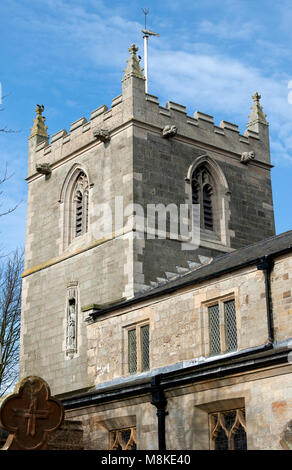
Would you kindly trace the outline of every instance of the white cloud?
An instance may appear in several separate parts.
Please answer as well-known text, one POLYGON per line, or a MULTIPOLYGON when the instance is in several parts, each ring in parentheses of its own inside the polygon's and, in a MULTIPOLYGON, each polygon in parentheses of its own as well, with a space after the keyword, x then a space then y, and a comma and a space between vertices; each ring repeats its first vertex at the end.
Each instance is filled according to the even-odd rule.
POLYGON ((155 90, 160 90, 160 101, 162 105, 168 100, 176 101, 187 106, 191 115, 197 110, 209 113, 214 113, 219 120, 231 120, 240 126, 241 132, 244 132, 252 104, 252 95, 257 89, 263 97, 261 101, 270 124, 271 144, 272 150, 276 150, 274 157, 279 164, 283 160, 292 162, 292 105, 288 103, 288 81, 284 78, 279 78, 278 74, 266 76, 261 69, 246 64, 226 55, 216 54, 211 55, 185 52, 173 50, 160 50, 153 48, 150 60, 150 93, 155 94, 155 90))
POLYGON ((242 20, 234 19, 233 18, 233 22, 225 20, 215 23, 208 20, 203 20, 198 26, 197 32, 203 34, 208 34, 208 36, 212 35, 218 38, 231 40, 235 39, 239 39, 249 41, 254 36, 261 32, 263 28, 258 22, 254 21, 249 21, 243 22, 242 20))

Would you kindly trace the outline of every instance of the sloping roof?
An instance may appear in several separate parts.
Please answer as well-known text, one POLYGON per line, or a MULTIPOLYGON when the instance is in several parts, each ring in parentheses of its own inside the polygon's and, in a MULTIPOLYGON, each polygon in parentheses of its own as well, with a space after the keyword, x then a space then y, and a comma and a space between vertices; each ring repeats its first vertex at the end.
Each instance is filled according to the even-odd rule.
POLYGON ((90 317, 94 318, 108 312, 153 297, 176 290, 182 287, 190 285, 215 277, 217 277, 226 273, 257 263, 261 258, 278 256, 292 250, 292 230, 258 242, 239 249, 215 258, 208 265, 204 265, 156 288, 139 293, 130 299, 92 313, 90 317))

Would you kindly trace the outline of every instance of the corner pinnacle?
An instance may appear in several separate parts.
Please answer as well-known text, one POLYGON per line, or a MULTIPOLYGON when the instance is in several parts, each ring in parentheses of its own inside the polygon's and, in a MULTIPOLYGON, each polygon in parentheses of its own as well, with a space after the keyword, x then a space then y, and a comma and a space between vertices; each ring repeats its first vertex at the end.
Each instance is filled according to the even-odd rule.
POLYGON ((134 77, 139 78, 145 80, 145 78, 143 74, 143 70, 140 66, 139 60, 136 55, 138 48, 135 44, 132 44, 128 49, 130 53, 130 57, 127 61, 127 66, 125 70, 124 71, 124 75, 122 81, 123 81, 130 77, 134 77))
POLYGON ((264 114, 263 109, 260 103, 261 95, 256 91, 252 98, 254 102, 253 106, 251 108, 252 112, 249 116, 249 121, 247 127, 249 128, 251 127, 255 124, 262 123, 260 124, 268 125, 268 123, 266 119, 266 114, 264 114))
POLYGON ((36 118, 32 121, 34 121, 33 127, 31 128, 31 132, 30 137, 37 136, 45 137, 47 138, 49 137, 47 133, 47 126, 45 126, 45 118, 42 114, 44 110, 44 106, 42 105, 37 105, 36 109, 35 110, 36 114, 36 118))

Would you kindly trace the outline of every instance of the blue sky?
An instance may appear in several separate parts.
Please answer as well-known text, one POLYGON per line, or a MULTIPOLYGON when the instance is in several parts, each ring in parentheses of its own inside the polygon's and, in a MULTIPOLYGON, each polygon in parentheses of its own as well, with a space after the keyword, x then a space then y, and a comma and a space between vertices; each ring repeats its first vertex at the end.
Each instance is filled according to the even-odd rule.
POLYGON ((213 115, 217 126, 222 119, 238 124, 242 134, 245 129, 252 102, 251 96, 257 89, 263 97, 261 101, 270 124, 271 152, 273 165, 272 178, 277 233, 292 229, 292 212, 290 206, 292 187, 292 95, 289 103, 288 95, 292 90, 291 44, 292 40, 292 0, 277 2, 270 0, 215 0, 172 0, 148 1, 53 0, 7 0, 1 3, 1 46, 0 79, 3 95, 7 95, 2 104, 3 110, 0 114, 0 125, 18 131, 11 134, 0 134, 0 171, 7 163, 11 178, 3 187, 2 210, 20 203, 14 213, 0 219, 0 250, 6 252, 24 244, 25 230, 27 185, 25 181, 27 166, 27 140, 34 117, 34 110, 37 103, 45 105, 46 124, 50 135, 64 128, 68 130, 71 123, 84 116, 89 120, 90 112, 105 103, 110 108, 112 99, 121 93, 121 80, 128 56, 128 46, 134 42, 139 46, 139 54, 143 56, 143 42, 141 30, 145 22, 141 7, 149 7, 148 28, 160 33, 160 38, 151 38, 149 42, 149 93, 157 95, 162 106, 169 100, 184 104, 190 116, 197 110, 213 115))

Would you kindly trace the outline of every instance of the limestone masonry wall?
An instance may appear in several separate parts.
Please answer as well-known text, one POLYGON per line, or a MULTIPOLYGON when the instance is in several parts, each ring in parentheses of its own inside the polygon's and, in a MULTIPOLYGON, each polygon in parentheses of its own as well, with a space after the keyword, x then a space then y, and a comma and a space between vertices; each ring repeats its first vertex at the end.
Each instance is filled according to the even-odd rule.
MULTIPOLYGON (((203 282, 173 294, 162 296, 155 301, 141 302, 136 306, 111 313, 88 326, 88 374, 91 383, 97 385, 122 377, 130 377, 127 367, 127 327, 141 322, 148 321, 150 325, 150 366, 153 370, 191 360, 209 360, 208 304, 227 298, 235 298, 238 342, 238 351, 266 344, 268 339, 265 285, 263 272, 253 267, 209 281, 203 282)), ((292 266, 292 260, 291 255, 276 261, 271 281, 272 287, 273 314, 275 330, 275 341, 281 341, 292 337, 292 318, 291 283, 290 274, 292 266)))

